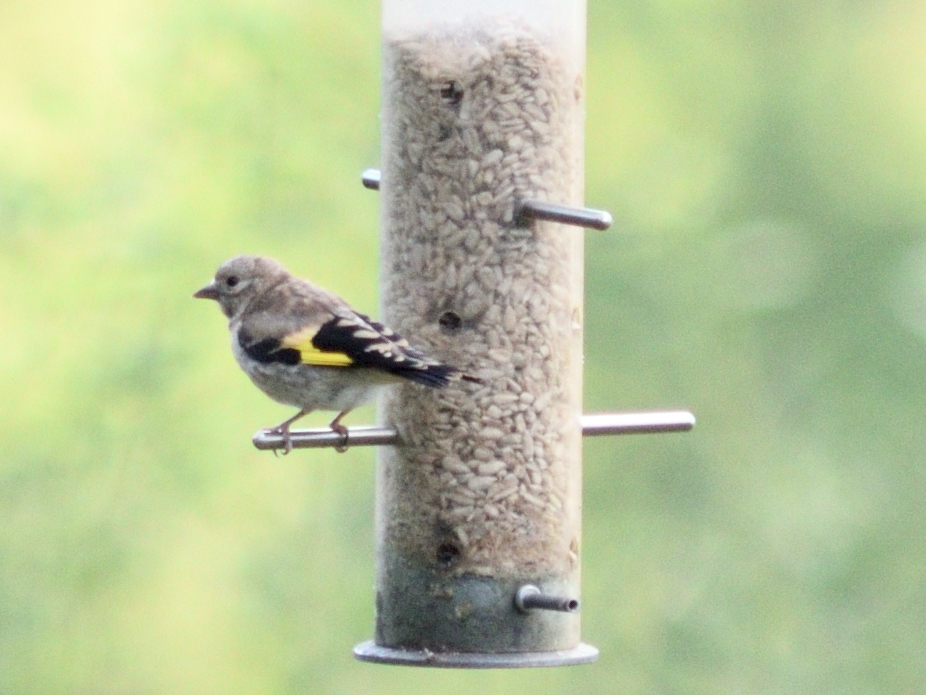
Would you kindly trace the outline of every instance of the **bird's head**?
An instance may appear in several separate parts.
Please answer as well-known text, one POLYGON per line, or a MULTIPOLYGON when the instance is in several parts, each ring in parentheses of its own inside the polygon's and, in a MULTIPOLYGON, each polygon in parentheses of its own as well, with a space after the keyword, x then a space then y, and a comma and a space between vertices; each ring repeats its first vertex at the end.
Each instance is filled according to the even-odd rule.
POLYGON ((281 278, 288 275, 287 270, 275 260, 259 256, 241 255, 228 260, 219 267, 212 282, 194 293, 193 297, 211 299, 216 301, 225 315, 230 319, 239 314, 254 299, 279 282, 281 278))

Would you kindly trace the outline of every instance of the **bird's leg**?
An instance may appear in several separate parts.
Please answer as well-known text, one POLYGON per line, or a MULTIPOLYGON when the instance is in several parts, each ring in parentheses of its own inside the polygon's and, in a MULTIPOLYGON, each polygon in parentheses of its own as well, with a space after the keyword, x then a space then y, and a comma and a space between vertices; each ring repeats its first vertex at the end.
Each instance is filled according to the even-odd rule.
POLYGON ((308 409, 302 409, 295 415, 276 426, 268 430, 269 433, 278 434, 282 435, 284 443, 283 454, 286 455, 290 453, 292 449, 292 445, 290 431, 290 426, 296 421, 312 411, 308 409))
POLYGON ((339 453, 343 453, 347 451, 348 447, 348 439, 349 437, 348 428, 340 423, 340 420, 350 412, 353 408, 349 408, 340 412, 331 422, 329 426, 334 431, 342 436, 342 441, 334 445, 335 450, 339 453))

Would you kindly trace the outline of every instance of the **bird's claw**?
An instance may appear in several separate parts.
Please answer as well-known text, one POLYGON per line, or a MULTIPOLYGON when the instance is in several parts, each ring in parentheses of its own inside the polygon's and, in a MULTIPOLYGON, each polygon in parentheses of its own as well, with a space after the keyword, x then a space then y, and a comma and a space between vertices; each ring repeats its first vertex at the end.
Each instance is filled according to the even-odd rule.
POLYGON ((337 423, 330 426, 333 431, 341 436, 341 441, 335 444, 334 445, 334 449, 339 453, 343 453, 347 451, 349 447, 349 435, 348 428, 340 423, 337 423))
MULTIPOLYGON (((290 431, 288 427, 278 427, 267 429, 267 434, 273 434, 282 436, 283 440, 282 455, 287 455, 291 452, 293 448, 290 431)), ((275 456, 279 456, 281 452, 279 448, 273 449, 275 456)))

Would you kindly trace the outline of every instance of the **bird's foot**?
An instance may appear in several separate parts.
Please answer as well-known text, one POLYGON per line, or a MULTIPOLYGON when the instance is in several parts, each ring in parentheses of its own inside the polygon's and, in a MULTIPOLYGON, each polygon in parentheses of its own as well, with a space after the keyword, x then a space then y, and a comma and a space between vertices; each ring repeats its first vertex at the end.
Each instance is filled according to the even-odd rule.
MULTIPOLYGON (((290 418, 284 421, 278 425, 268 430, 268 433, 281 435, 283 439, 283 455, 287 455, 291 452, 293 448, 290 431, 290 426, 295 422, 310 412, 310 409, 303 409, 290 418)), ((274 449, 276 455, 278 450, 274 449)))
POLYGON ((343 453, 347 451, 349 447, 349 435, 348 428, 338 422, 335 422, 330 425, 332 430, 341 436, 342 440, 334 445, 334 449, 339 453, 343 453))
MULTIPOLYGON (((283 442, 282 455, 287 455, 291 452, 293 448, 290 431, 288 425, 283 424, 266 430, 268 434, 274 434, 282 436, 283 442)), ((280 456, 280 449, 273 449, 275 456, 280 456)))

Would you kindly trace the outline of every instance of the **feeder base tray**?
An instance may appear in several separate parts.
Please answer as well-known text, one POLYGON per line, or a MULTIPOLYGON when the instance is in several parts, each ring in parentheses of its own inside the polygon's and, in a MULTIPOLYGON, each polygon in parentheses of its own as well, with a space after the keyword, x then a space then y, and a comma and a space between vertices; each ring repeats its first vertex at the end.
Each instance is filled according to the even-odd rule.
POLYGON ((532 652, 486 653, 458 652, 433 652, 426 650, 410 650, 380 646, 371 641, 366 641, 354 647, 354 656, 361 661, 397 665, 449 668, 506 668, 547 667, 582 664, 594 662, 598 657, 599 652, 595 647, 583 643, 572 649, 567 650, 532 652))

